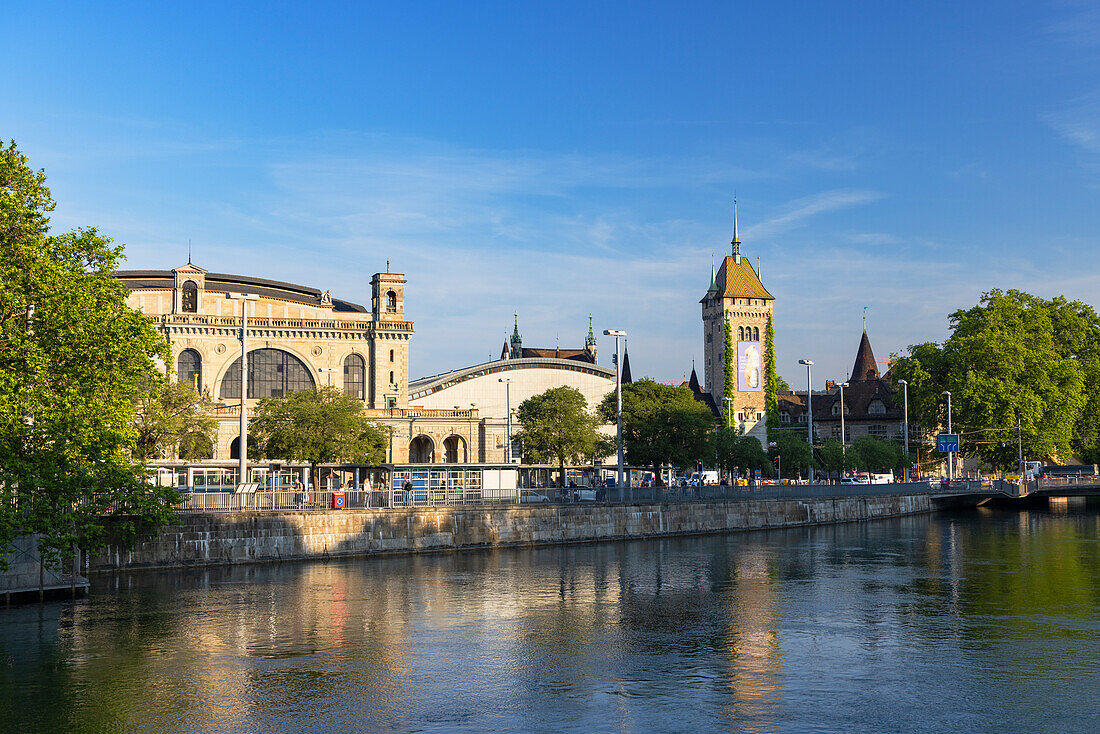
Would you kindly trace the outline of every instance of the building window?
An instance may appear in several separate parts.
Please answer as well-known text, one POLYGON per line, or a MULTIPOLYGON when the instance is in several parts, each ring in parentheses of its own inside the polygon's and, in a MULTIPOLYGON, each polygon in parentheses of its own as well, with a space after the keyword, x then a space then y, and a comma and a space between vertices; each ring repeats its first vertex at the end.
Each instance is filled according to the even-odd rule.
POLYGON ((397 309, 397 297, 395 291, 389 291, 386 296, 387 300, 387 312, 395 312, 397 309))
POLYGON ((791 421, 790 414, 783 410, 780 414, 780 420, 781 424, 789 424, 791 421))
POLYGON ((880 424, 872 424, 868 426, 868 434, 878 438, 885 438, 887 433, 887 426, 880 424))
POLYGON ((760 340, 759 333, 759 328, 757 327, 753 327, 753 341, 758 341, 760 340))
MULTIPOLYGON (((314 388, 314 382, 309 370, 303 362, 290 353, 276 349, 259 349, 248 353, 248 398, 283 397, 292 392, 314 388)), ((220 398, 227 399, 240 399, 241 361, 239 357, 227 370, 221 383, 220 398)))
POLYGON ((386 408, 388 409, 392 409, 396 408, 396 397, 392 396, 386 396, 385 400, 386 408))
POLYGON ((739 341, 744 341, 745 339, 745 328, 743 327, 739 327, 738 332, 738 337, 739 341))
POLYGON ((887 411, 885 405, 881 400, 875 399, 869 405, 867 411, 869 415, 884 415, 887 411))
POLYGON ((188 280, 182 285, 181 304, 181 311, 189 313, 197 313, 198 291, 197 285, 194 281, 188 280))
POLYGON ((181 382, 191 385, 197 392, 201 391, 202 378, 201 371, 201 357, 198 352, 192 349, 186 349, 179 354, 177 365, 177 370, 178 378, 181 382))
POLYGON ((344 361, 343 369, 344 377, 344 391, 348 394, 360 400, 364 399, 365 368, 365 364, 363 358, 356 354, 351 354, 344 361))
POLYGON ((802 424, 806 423, 806 414, 804 413, 800 415, 799 414, 798 421, 801 425, 802 424))
POLYGON ((392 348, 389 352, 389 361, 393 363, 395 356, 395 352, 392 348))
POLYGON ((391 385, 394 384, 394 372, 390 370, 389 375, 389 382, 391 385))

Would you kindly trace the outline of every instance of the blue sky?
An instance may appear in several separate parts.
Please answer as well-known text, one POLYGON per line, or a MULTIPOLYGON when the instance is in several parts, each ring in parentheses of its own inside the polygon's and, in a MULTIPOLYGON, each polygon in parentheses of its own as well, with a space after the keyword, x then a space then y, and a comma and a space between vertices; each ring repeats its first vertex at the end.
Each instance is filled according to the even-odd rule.
POLYGON ((763 280, 774 295, 780 372, 795 386, 805 386, 798 358, 815 359, 815 383, 846 376, 858 344, 864 305, 877 357, 947 335, 947 314, 995 287, 1074 297, 1099 305, 1100 8, 1090 3, 383 3, 312 3, 233 8, 224 3, 24 4, 5 10, 5 41, 0 50, 0 137, 14 140, 47 175, 58 203, 54 226, 96 225, 127 248, 129 268, 168 268, 185 261, 190 238, 196 263, 214 271, 246 273, 315 285, 348 300, 369 301, 369 276, 386 265, 409 276, 408 313, 418 329, 410 351, 413 377, 465 366, 498 354, 516 311, 528 346, 580 346, 592 312, 597 327, 628 330, 633 371, 666 380, 682 378, 703 352, 698 301, 708 284, 711 255, 729 252, 731 197, 738 194, 744 254, 761 261, 763 280))

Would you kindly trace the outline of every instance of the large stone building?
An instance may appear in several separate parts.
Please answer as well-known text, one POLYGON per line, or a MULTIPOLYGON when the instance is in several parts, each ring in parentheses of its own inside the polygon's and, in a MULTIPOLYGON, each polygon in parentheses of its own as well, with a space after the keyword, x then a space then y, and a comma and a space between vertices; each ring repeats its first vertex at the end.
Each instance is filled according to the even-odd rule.
MULTIPOLYGON (((716 274, 712 264, 711 282, 706 294, 701 300, 704 341, 704 386, 695 389, 706 393, 713 408, 724 415, 727 407, 732 411, 733 421, 748 434, 757 438, 766 446, 766 436, 763 347, 768 317, 772 310, 774 298, 763 285, 757 272, 740 251, 741 245, 738 235, 735 202, 734 227, 731 255, 724 257, 716 274), (728 319, 732 334, 734 377, 734 390, 727 396, 724 384, 725 346, 725 324, 728 319)), ((698 383, 693 367, 693 382, 698 383)))
POLYGON ((177 378, 189 382, 213 400, 219 428, 209 452, 211 459, 234 459, 239 452, 240 351, 241 307, 248 305, 248 402, 251 411, 261 399, 329 383, 362 400, 365 413, 388 429, 388 463, 498 463, 519 455, 506 449, 508 407, 514 412, 521 401, 550 387, 567 385, 578 388, 593 407, 614 387, 615 371, 599 365, 591 325, 583 349, 524 349, 516 322, 512 347, 500 360, 413 381, 408 378, 408 356, 414 325, 405 318, 405 276, 397 273, 377 273, 372 277, 370 307, 338 299, 316 288, 247 276, 212 273, 190 263, 169 271, 119 271, 115 277, 129 290, 128 304, 146 314, 170 344, 172 365, 177 378), (231 294, 255 294, 256 300, 233 299, 231 294))
MULTIPOLYGON (((844 414, 843 429, 845 444, 849 445, 858 437, 868 435, 878 438, 902 440, 904 436, 904 411, 901 397, 893 386, 888 373, 881 375, 866 330, 862 335, 850 376, 844 384, 826 379, 824 390, 812 392, 812 401, 815 442, 841 439, 841 410, 844 414)), ((781 426, 788 427, 795 425, 806 425, 806 394, 795 391, 779 395, 781 426)))

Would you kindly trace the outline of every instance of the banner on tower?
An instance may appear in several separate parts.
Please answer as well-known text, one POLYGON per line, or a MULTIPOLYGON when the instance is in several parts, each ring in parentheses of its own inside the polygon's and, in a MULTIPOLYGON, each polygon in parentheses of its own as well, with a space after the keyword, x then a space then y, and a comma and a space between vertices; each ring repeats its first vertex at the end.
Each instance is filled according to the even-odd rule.
POLYGON ((738 390, 742 392, 760 392, 762 388, 762 364, 760 342, 738 341, 737 346, 737 358, 738 390))

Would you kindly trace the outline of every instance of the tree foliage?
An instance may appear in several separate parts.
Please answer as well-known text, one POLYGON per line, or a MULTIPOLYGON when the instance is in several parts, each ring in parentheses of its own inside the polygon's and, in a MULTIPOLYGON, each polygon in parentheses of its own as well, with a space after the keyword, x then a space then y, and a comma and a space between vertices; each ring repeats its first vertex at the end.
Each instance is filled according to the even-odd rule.
MULTIPOLYGON (((659 467, 664 464, 685 467, 713 456, 710 435, 716 422, 709 408, 694 399, 692 391, 685 387, 663 385, 650 379, 644 379, 623 386, 623 435, 626 457, 631 465, 652 467, 656 476, 660 476, 659 467)), ((615 397, 612 393, 601 404, 601 414, 614 420, 615 397)))
POLYGON ((146 388, 139 393, 135 402, 134 428, 136 433, 134 444, 134 456, 143 461, 163 457, 174 447, 181 446, 188 459, 203 448, 203 438, 209 444, 215 432, 217 423, 208 413, 210 401, 195 391, 192 385, 175 381, 157 375, 147 378, 146 388))
POLYGON ((961 434, 961 450, 1003 470, 1017 466, 1017 426, 1023 439, 1025 456, 1061 461, 1076 451, 1086 458, 1100 458, 1100 445, 1100 319, 1089 305, 1059 297, 1048 301, 1017 290, 993 290, 983 295, 977 306, 950 315, 951 336, 942 344, 927 343, 910 346, 907 356, 897 358, 890 373, 895 380, 908 380, 911 419, 923 428, 928 445, 934 433, 947 424, 945 389, 952 393, 954 431, 961 434))
POLYGON ((556 462, 559 466, 561 483, 565 483, 565 462, 570 461, 581 461, 593 458, 608 448, 607 440, 597 432, 600 421, 598 416, 589 411, 588 404, 582 393, 574 387, 564 386, 553 388, 524 400, 518 408, 517 415, 521 428, 515 437, 521 440, 526 461, 542 463, 556 462))
POLYGON ((319 464, 339 461, 363 464, 378 464, 385 460, 385 436, 380 428, 363 414, 361 401, 335 387, 323 386, 315 389, 298 391, 279 398, 263 398, 257 407, 250 425, 249 438, 255 437, 263 455, 269 458, 309 462, 313 487, 319 488, 319 464))
POLYGON ((715 453, 720 467, 727 472, 738 470, 748 473, 757 470, 765 470, 769 465, 769 459, 758 439, 754 437, 745 435, 741 429, 721 427, 714 434, 715 453))
POLYGON ((146 385, 146 376, 155 373, 167 355, 167 345, 141 313, 126 306, 126 292, 113 276, 123 251, 91 228, 55 235, 49 231, 49 213, 55 208, 42 171, 34 172, 13 143, 0 146, 0 546, 19 534, 37 534, 40 553, 46 563, 55 566, 72 555, 74 546, 91 551, 107 543, 108 533, 121 542, 131 542, 138 533, 170 521, 172 504, 179 496, 173 489, 148 486, 143 467, 132 451, 136 437, 133 427, 134 406, 146 385))
POLYGON ((802 476, 811 463, 816 467, 811 449, 802 430, 794 429, 784 429, 776 432, 773 440, 768 443, 776 444, 768 448, 768 454, 774 467, 777 456, 781 459, 782 476, 786 478, 794 478, 802 476))
POLYGON ((868 435, 857 437, 847 451, 850 466, 871 472, 884 472, 903 469, 905 464, 901 445, 894 441, 881 439, 868 435))
MULTIPOLYGON (((728 313, 725 313, 723 327, 723 398, 732 398, 736 393, 737 386, 735 364, 735 352, 732 337, 732 328, 728 313)), ((724 400, 724 415, 725 421, 728 425, 732 422, 733 402, 724 400)))
POLYGON ((766 401, 766 425, 769 441, 774 440, 773 436, 780 428, 780 420, 778 395, 780 388, 779 379, 777 375, 774 339, 774 323, 772 315, 769 310, 765 331, 764 362, 766 401))

